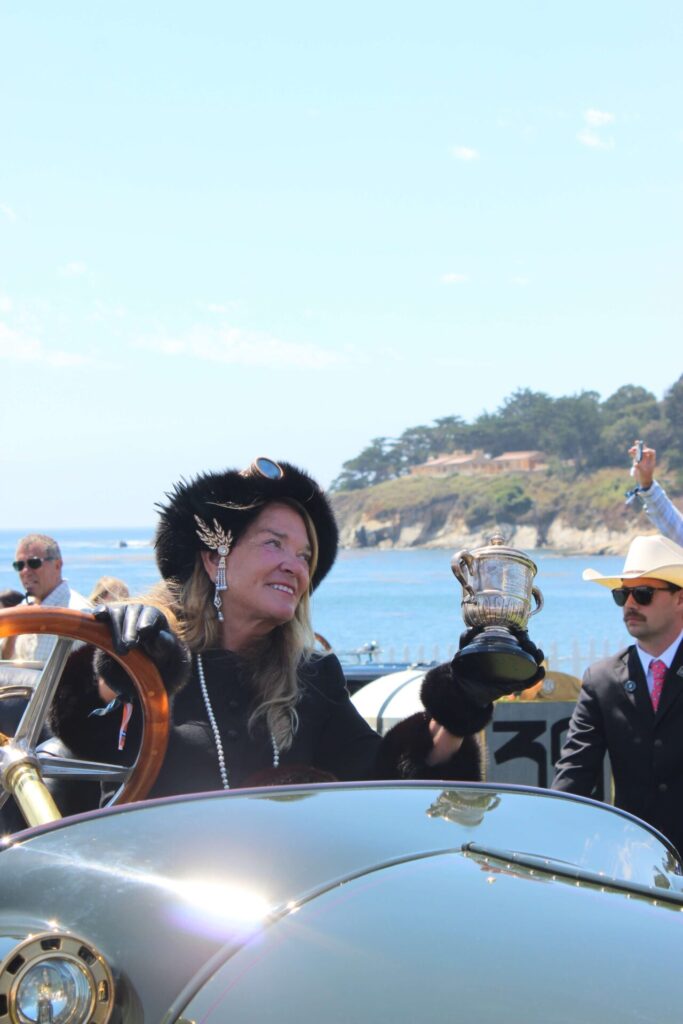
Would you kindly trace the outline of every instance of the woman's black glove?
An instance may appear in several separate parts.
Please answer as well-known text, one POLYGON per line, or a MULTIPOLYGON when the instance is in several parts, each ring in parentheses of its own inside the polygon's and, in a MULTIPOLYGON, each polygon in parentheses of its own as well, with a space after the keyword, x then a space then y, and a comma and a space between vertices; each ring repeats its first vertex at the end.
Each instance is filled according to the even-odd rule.
MULTIPOLYGON (((456 656, 451 663, 445 663, 429 671, 424 678, 421 690, 421 699, 428 715, 455 735, 465 736, 478 732, 486 726, 492 715, 494 701, 502 696, 517 692, 533 685, 545 676, 545 671, 541 664, 545 655, 530 639, 526 631, 512 630, 522 649, 532 655, 537 667, 536 673, 526 680, 474 678, 465 674, 463 670, 463 660, 456 656)), ((464 632, 461 636, 459 645, 461 651, 481 633, 482 626, 464 632)))
MULTIPOLYGON (((156 607, 138 604, 113 603, 94 609, 94 615, 97 620, 108 625, 111 631, 113 647, 118 655, 124 656, 134 649, 142 651, 152 660, 160 673, 169 694, 175 693, 188 679, 191 667, 191 653, 170 630, 166 617, 156 607)), ((98 649, 93 663, 96 675, 102 677, 107 685, 125 700, 131 700, 134 695, 134 687, 130 678, 123 668, 104 651, 98 649)))
MULTIPOLYGON (((545 669, 542 665, 544 658, 544 652, 536 646, 530 638, 527 631, 508 627, 523 651, 532 656, 537 666, 536 672, 526 679, 491 679, 484 676, 475 679, 467 675, 463 670, 463 661, 456 656, 451 663, 454 678, 465 696, 474 704, 480 707, 484 707, 501 697, 525 690, 536 684, 545 677, 545 669)), ((461 633, 458 649, 463 650, 482 632, 483 627, 476 627, 461 633)))

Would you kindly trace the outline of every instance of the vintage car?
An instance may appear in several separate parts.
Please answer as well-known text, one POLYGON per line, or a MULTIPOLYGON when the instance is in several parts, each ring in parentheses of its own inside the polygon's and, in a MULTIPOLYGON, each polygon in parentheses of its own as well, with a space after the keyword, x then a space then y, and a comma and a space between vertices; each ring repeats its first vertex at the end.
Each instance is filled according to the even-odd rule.
MULTIPOLYGON (((337 784, 213 793, 154 801, 138 800, 164 744, 163 693, 154 670, 136 686, 150 719, 131 790, 119 791, 117 806, 49 822, 51 794, 42 794, 41 772, 53 777, 70 769, 57 757, 34 749, 39 720, 56 681, 59 644, 29 701, 15 736, 2 738, 3 784, 41 824, 4 838, 0 850, 0 1024, 106 1024, 209 1024, 373 1021, 400 1024, 439 1019, 534 1024, 581 1022, 659 1024, 678 1019, 681 989, 677 980, 683 905, 683 877, 676 852, 659 833, 627 814, 587 799, 512 785, 411 783, 337 784)), ((107 645, 104 629, 80 613, 43 613, 40 629, 107 645)), ((28 626, 13 613, 0 615, 0 634, 28 626)), ((128 655, 136 678, 147 671, 142 656, 128 655)))
MULTIPOLYGON (((545 788, 550 785, 582 682, 576 677, 547 666, 544 680, 528 690, 497 701, 494 716, 481 737, 485 751, 485 769, 487 782, 519 783, 545 788)), ((399 722, 422 709, 420 691, 428 666, 417 664, 384 674, 354 691, 352 700, 358 711, 381 736, 399 722)), ((596 788, 596 797, 610 796, 612 786, 609 760, 605 758, 603 772, 596 788)))

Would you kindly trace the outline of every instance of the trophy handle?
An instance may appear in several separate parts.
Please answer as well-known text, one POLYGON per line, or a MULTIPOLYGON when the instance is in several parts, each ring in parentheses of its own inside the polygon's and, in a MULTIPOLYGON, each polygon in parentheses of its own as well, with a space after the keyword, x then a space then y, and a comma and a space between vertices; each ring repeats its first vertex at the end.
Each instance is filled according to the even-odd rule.
POLYGON ((458 581, 461 585, 466 596, 473 599, 475 595, 473 588, 467 581, 463 572, 463 565, 467 568, 471 577, 472 574, 473 558, 469 551, 465 550, 461 550, 454 555, 451 561, 451 565, 452 571, 458 581))
POLYGON ((536 606, 534 610, 530 612, 529 618, 530 617, 539 612, 543 608, 544 602, 542 592, 535 585, 532 589, 531 593, 535 600, 536 606))

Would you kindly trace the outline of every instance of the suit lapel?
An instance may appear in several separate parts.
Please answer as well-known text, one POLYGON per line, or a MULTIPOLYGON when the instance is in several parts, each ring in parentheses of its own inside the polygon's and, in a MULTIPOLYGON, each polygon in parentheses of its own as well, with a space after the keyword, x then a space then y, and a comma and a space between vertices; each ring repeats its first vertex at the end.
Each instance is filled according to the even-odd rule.
POLYGON ((671 707, 680 700, 683 689, 683 642, 680 643, 670 669, 666 673, 663 688, 655 718, 657 724, 671 707))
POLYGON ((624 696, 640 715, 654 717, 654 711, 641 661, 635 646, 630 646, 627 651, 627 657, 622 663, 624 671, 621 681, 624 696))

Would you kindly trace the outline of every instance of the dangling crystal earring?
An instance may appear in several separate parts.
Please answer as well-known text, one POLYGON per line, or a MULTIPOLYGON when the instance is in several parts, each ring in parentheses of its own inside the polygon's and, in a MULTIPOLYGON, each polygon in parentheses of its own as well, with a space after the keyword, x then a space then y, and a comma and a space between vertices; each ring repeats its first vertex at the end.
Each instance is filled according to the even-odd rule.
POLYGON ((223 622, 221 591, 222 592, 228 589, 226 574, 226 559, 232 544, 232 533, 229 529, 226 533, 216 519, 213 520, 214 529, 210 528, 199 516, 195 515, 194 518, 198 525, 196 532, 200 540, 209 548, 216 551, 220 557, 218 562, 215 583, 215 594, 213 603, 216 608, 218 621, 223 622))

